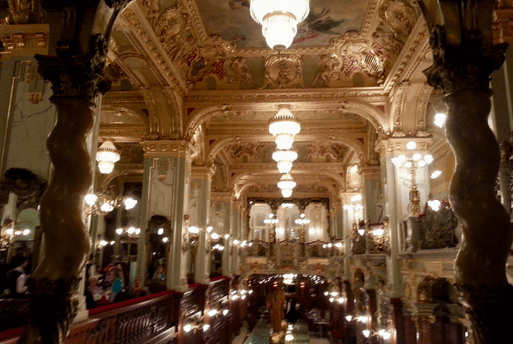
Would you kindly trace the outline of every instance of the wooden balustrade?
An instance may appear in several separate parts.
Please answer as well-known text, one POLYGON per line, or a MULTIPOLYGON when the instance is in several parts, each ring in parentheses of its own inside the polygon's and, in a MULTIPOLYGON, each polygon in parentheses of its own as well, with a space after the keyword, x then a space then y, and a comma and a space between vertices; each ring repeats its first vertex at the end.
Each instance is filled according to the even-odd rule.
MULTIPOLYGON (((89 320, 73 325, 65 342, 67 344, 91 343, 106 344, 122 343, 127 344, 156 343, 202 344, 227 344, 231 342, 233 330, 238 333, 242 324, 239 311, 240 305, 236 299, 232 304, 229 300, 229 292, 231 287, 238 291, 238 277, 234 282, 224 276, 214 280, 208 285, 194 285, 189 291, 182 293, 167 291, 127 301, 93 309, 89 311, 89 320), (216 314, 209 315, 208 311, 216 309, 216 314)), ((23 328, 19 328, 0 333, 0 338, 9 338, 4 340, 0 339, 0 344, 13 344, 17 342, 23 328)))
POLYGON ((209 285, 206 291, 205 299, 204 324, 208 325, 208 329, 203 332, 204 336, 204 343, 209 344, 220 344, 224 343, 229 344, 231 341, 229 327, 229 302, 228 298, 230 286, 228 278, 221 278, 209 284, 209 285))

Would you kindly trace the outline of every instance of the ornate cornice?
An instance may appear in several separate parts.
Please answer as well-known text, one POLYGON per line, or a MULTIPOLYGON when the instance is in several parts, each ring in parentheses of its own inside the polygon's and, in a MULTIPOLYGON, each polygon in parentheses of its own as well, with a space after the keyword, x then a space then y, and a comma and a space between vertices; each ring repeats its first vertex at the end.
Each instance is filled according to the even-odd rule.
POLYGON ((159 156, 174 157, 185 158, 189 156, 192 148, 189 142, 180 140, 153 140, 149 141, 144 141, 139 144, 143 147, 145 156, 159 156))
POLYGON ((104 105, 131 104, 139 103, 140 104, 145 104, 145 100, 143 95, 137 91, 124 91, 120 92, 107 92, 102 98, 102 104, 104 105))
POLYGON ((48 53, 49 33, 49 24, 26 24, 24 25, 0 25, 0 42, 2 42, 5 49, 2 53, 2 58, 7 59, 13 56, 33 56, 36 54, 46 55, 48 53))
POLYGON ((154 33, 149 25, 143 25, 141 19, 142 15, 136 5, 126 8, 122 15, 128 22, 132 29, 131 32, 136 32, 138 37, 138 41, 142 42, 142 45, 160 70, 166 77, 171 87, 182 96, 186 95, 187 88, 182 79, 176 77, 177 73, 172 72, 174 68, 166 53, 164 52, 160 43, 157 44, 158 40, 154 37, 154 33))
POLYGON ((106 124, 102 123, 99 130, 99 137, 104 138, 109 138, 113 139, 118 142, 139 142, 143 136, 147 135, 147 131, 145 127, 141 125, 128 125, 110 124, 106 124))
POLYGON ((368 179, 376 179, 381 177, 381 167, 379 166, 365 166, 360 169, 360 174, 363 178, 368 179))
POLYGON ((419 19, 416 24, 408 40, 396 61, 385 82, 384 90, 387 95, 397 83, 407 79, 405 74, 412 73, 415 69, 415 64, 420 63, 420 58, 424 48, 428 43, 429 34, 427 25, 424 19, 419 19))
POLYGON ((344 98, 358 98, 365 101, 381 103, 387 100, 387 93, 380 87, 350 87, 346 88, 303 89, 287 90, 235 90, 213 91, 191 91, 184 99, 187 106, 193 106, 208 103, 218 104, 221 103, 288 103, 338 101, 344 100, 344 98))

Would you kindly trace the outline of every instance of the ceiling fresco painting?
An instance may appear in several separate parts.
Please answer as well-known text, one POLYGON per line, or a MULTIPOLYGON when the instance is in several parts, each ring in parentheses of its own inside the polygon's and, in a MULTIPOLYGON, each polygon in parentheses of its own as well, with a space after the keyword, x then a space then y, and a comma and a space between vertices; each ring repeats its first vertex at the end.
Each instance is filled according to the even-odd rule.
MULTIPOLYGON (((330 40, 352 30, 360 31, 369 5, 369 0, 359 0, 310 0, 310 13, 306 20, 299 25, 297 34, 292 47, 324 46, 329 44, 330 40), (342 7, 345 11, 339 11, 342 7)), ((203 23, 208 35, 219 35, 225 40, 235 43, 238 48, 267 48, 260 26, 250 17, 249 0, 221 0, 213 2, 208 0, 196 0, 203 23)))

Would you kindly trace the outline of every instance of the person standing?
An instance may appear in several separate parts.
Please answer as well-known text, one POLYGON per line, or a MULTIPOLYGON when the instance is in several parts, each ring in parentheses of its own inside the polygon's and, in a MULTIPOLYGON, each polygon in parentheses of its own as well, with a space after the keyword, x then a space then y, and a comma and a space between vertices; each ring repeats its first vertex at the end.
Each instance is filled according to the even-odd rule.
POLYGON ((27 284, 26 284, 28 276, 26 272, 29 262, 27 259, 23 259, 17 267, 7 273, 8 285, 9 292, 8 297, 15 298, 22 298, 26 296, 27 289, 27 284))

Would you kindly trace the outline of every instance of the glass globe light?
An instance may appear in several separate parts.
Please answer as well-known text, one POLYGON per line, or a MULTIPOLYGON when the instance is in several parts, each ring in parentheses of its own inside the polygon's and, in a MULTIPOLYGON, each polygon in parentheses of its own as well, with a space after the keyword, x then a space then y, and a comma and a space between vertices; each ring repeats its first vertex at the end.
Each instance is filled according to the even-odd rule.
POLYGON ((284 198, 288 198, 291 197, 292 193, 293 193, 293 189, 285 188, 283 189, 281 189, 281 193, 284 198))
POLYGON ((290 109, 286 107, 282 107, 274 117, 270 120, 269 125, 269 131, 272 135, 276 136, 280 134, 289 134, 293 136, 299 133, 301 129, 300 122, 295 118, 290 109))
POLYGON ((281 189, 292 189, 297 185, 295 181, 293 180, 292 176, 288 173, 282 176, 277 184, 277 186, 281 189))
POLYGON ((95 204, 98 197, 96 195, 92 194, 87 194, 84 199, 87 205, 92 206, 95 204))
POLYGON ((309 13, 309 0, 251 0, 250 5, 250 12, 253 19, 258 23, 262 25, 262 33, 266 39, 268 46, 277 50, 282 50, 288 48, 292 43, 297 31, 297 25, 306 19, 309 13))
POLYGON ((293 165, 291 161, 279 161, 277 164, 278 169, 280 173, 284 174, 285 173, 289 173, 293 165))
POLYGON ((410 141, 406 144, 406 148, 409 150, 413 150, 416 149, 417 145, 415 141, 410 141))
POLYGON ((108 174, 112 172, 115 163, 120 160, 120 154, 117 150, 113 142, 111 141, 106 141, 97 149, 96 160, 98 161, 98 165, 100 172, 104 174, 108 174))
POLYGON ((272 159, 277 162, 282 161, 287 161, 291 162, 295 161, 298 157, 298 153, 296 151, 292 150, 275 150, 272 154, 272 159))
POLYGON ((292 148, 292 144, 294 143, 294 137, 292 134, 286 133, 281 133, 276 135, 275 139, 275 143, 276 143, 278 149, 283 150, 287 150, 292 148))
POLYGON ((114 208, 114 206, 107 202, 101 204, 100 209, 102 212, 107 213, 111 212, 114 208))
POLYGON ((137 204, 137 200, 134 199, 130 197, 126 198, 124 200, 125 209, 128 210, 133 209, 137 204))

